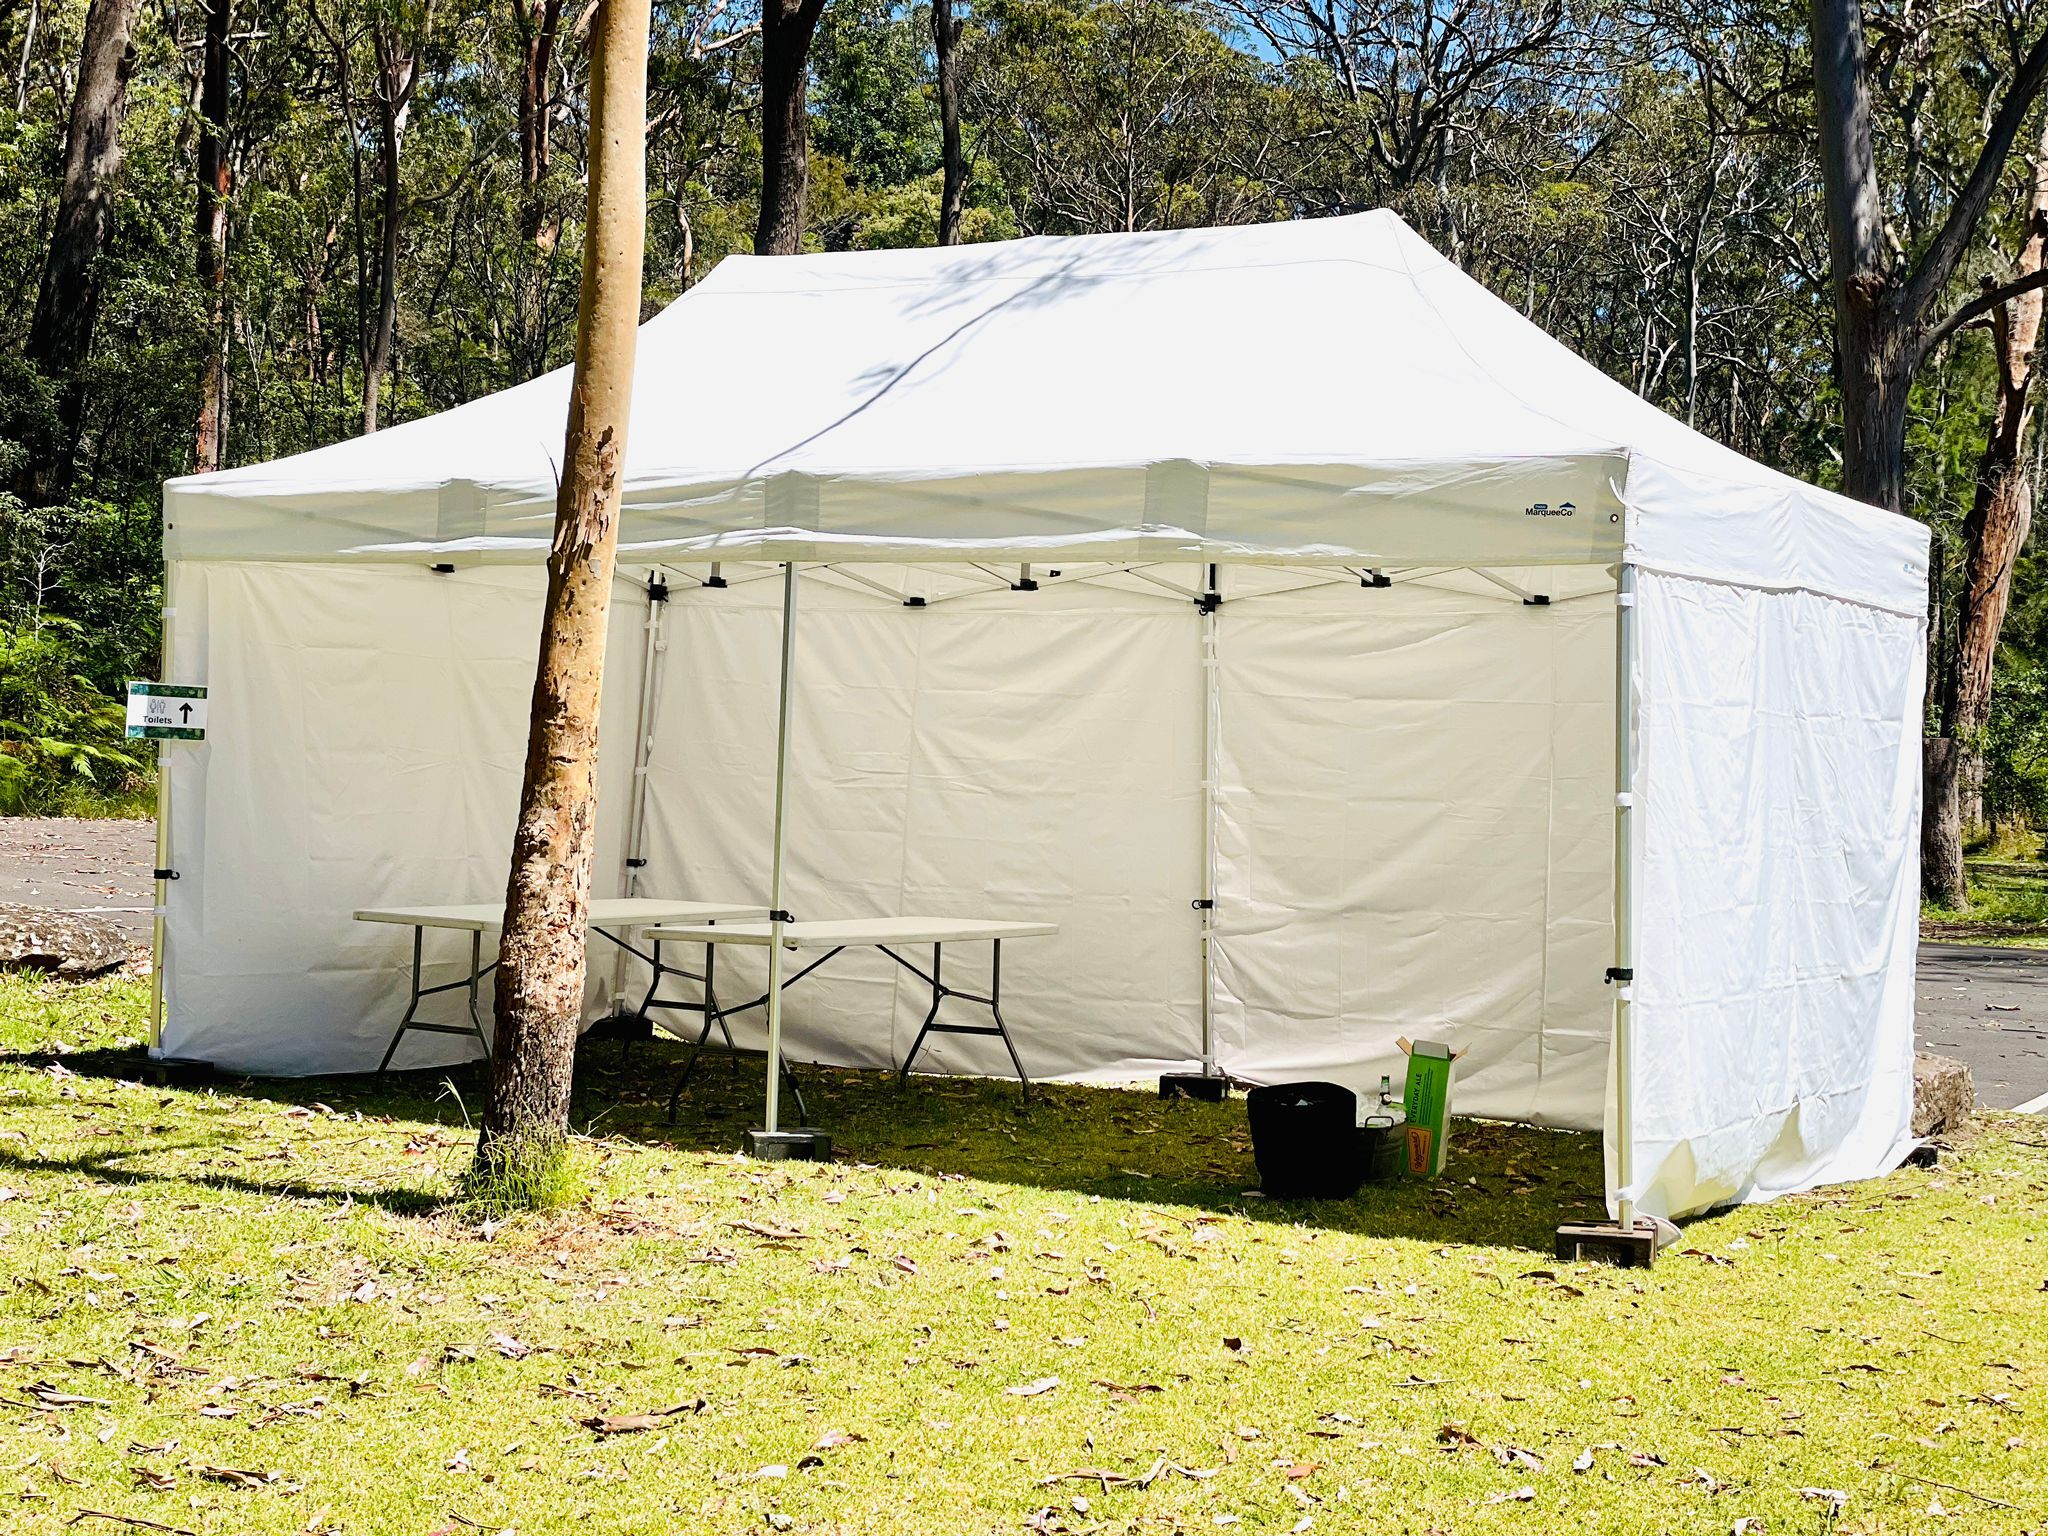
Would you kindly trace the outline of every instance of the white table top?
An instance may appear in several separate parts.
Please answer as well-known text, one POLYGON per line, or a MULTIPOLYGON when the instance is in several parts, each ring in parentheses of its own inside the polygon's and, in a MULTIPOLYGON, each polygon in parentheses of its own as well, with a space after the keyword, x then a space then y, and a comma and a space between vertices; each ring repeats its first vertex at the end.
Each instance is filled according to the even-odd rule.
MULTIPOLYGON (((895 917, 806 921, 783 924, 782 935, 785 948, 796 950, 900 944, 979 942, 1054 934, 1059 930, 1055 924, 934 916, 895 917)), ((646 931, 647 939, 701 943, 729 943, 764 946, 771 942, 771 925, 752 921, 715 926, 657 926, 646 931)))
MULTIPOLYGON (((593 899, 588 906, 588 926, 600 928, 640 928, 667 923, 712 923, 727 919, 748 920, 766 917, 767 909, 762 906, 638 897, 593 899)), ((354 920, 480 932, 502 928, 504 911, 503 902, 358 910, 353 914, 354 920)))

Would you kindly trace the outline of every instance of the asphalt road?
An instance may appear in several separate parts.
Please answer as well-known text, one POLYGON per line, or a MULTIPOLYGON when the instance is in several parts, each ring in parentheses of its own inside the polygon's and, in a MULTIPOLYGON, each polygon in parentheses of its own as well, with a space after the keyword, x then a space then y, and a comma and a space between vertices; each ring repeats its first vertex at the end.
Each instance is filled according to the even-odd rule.
POLYGON ((118 924, 131 938, 148 940, 153 897, 154 825, 149 821, 0 817, 0 901, 98 914, 118 924))
MULTIPOLYGON (((1922 943, 1918 979, 1918 1040, 1922 1049, 1960 1058, 1971 1067, 1981 1102, 1991 1108, 2011 1108, 2048 1095, 2048 952, 1965 945, 1922 943)), ((149 822, 0 818, 0 900, 99 913, 118 923, 135 938, 147 939, 152 894, 153 830, 149 822)))
POLYGON ((2048 1096, 2048 951, 1922 942, 1919 952, 1917 1041, 1921 1049, 1963 1060, 1972 1070, 1980 1103, 1991 1108, 2012 1108, 2048 1096))

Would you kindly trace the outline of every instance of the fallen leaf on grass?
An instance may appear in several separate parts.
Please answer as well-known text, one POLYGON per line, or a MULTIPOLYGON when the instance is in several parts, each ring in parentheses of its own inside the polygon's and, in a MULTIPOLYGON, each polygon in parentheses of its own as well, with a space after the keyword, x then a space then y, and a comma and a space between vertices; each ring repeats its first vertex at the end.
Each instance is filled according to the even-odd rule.
POLYGON ((786 1243, 808 1240, 809 1234, 793 1228, 746 1220, 725 1222, 728 1228, 774 1243, 786 1243))
POLYGON ((89 1519, 103 1520, 133 1527, 171 1533, 175 1536, 196 1536, 191 1530, 137 1517, 86 1508, 81 1508, 64 1523, 68 1526, 89 1519))
POLYGON ((264 1486, 278 1479, 279 1474, 272 1471, 261 1471, 231 1467, 199 1465, 195 1469, 199 1475, 211 1480, 223 1482, 237 1487, 252 1488, 264 1486))
POLYGON ((160 1471, 142 1465, 133 1465, 129 1469, 139 1485, 152 1491, 161 1492, 169 1491, 177 1487, 177 1480, 174 1474, 160 1471))
POLYGON ((1041 1479, 1036 1486, 1042 1487, 1068 1481, 1098 1481, 1105 1492, 1114 1487, 1147 1488, 1164 1476, 1175 1475, 1198 1481, 1209 1479, 1215 1475, 1214 1469, 1201 1470, 1188 1468, 1172 1462, 1162 1454, 1144 1474, 1134 1476, 1101 1468, 1082 1468, 1041 1479))
POLYGON ((1122 1384, 1099 1378, 1090 1384, 1106 1391, 1112 1395, 1128 1397, 1142 1394, 1161 1393, 1164 1389, 1158 1385, 1145 1383, 1122 1384))
POLYGON ((491 1348, 506 1358, 514 1360, 522 1359, 533 1353, 533 1347, 502 1331, 493 1331, 487 1339, 491 1348))
POLYGON ((677 1414, 702 1412, 707 1406, 706 1400, 700 1397, 689 1402, 658 1410, 620 1414, 600 1414, 578 1419, 579 1424, 601 1435, 610 1435, 641 1432, 660 1427, 666 1419, 677 1414))
POLYGON ((86 1405, 112 1407, 111 1403, 107 1400, 65 1392, 46 1382, 39 1381, 26 1388, 26 1394, 44 1406, 61 1407, 86 1405))
POLYGON ((825 1451, 839 1448, 849 1444, 864 1443, 866 1437, 856 1432, 848 1432, 833 1428, 825 1431, 812 1446, 813 1451, 825 1451))
POLYGON ((1536 1496, 1535 1489, 1527 1484, 1517 1488, 1488 1495, 1482 1502, 1487 1505, 1494 1505, 1510 1502, 1529 1502, 1534 1500, 1536 1496))
POLYGON ((1026 1383, 1003 1389, 1006 1395, 1029 1398, 1044 1395, 1057 1389, 1061 1383, 1057 1376, 1048 1376, 1026 1383))
POLYGON ((1286 1467, 1283 1475, 1288 1482, 1297 1482, 1308 1479, 1324 1465, 1319 1462, 1298 1462, 1286 1467))
POLYGON ((1844 1490, 1813 1487, 1802 1487, 1794 1490, 1803 1501, 1828 1503, 1837 1514, 1847 1505, 1849 1496, 1844 1490))

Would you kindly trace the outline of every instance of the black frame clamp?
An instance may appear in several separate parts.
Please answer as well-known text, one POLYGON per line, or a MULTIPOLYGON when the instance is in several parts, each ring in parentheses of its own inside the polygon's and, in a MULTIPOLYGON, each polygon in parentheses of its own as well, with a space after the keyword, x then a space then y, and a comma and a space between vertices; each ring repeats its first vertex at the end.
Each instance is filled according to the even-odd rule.
POLYGON ((643 857, 629 857, 624 862, 627 869, 638 869, 647 867, 649 861, 643 857))
POLYGON ((1216 904, 1213 898, 1199 898, 1191 901, 1191 909, 1199 911, 1213 910, 1216 904))
POLYGON ((1631 983, 1635 980, 1635 970, 1631 967, 1608 967, 1604 976, 1604 984, 1612 984, 1618 982, 1626 984, 1631 983))
POLYGON ((650 575, 647 587, 647 595, 651 603, 664 603, 669 600, 670 590, 665 579, 658 575, 650 575))
POLYGON ((162 868, 157 868, 152 871, 152 879, 159 882, 177 880, 181 878, 180 874, 176 869, 162 868))
POLYGON ((777 910, 769 912, 767 920, 771 922, 787 924, 793 924, 796 920, 792 914, 785 910, 777 910))

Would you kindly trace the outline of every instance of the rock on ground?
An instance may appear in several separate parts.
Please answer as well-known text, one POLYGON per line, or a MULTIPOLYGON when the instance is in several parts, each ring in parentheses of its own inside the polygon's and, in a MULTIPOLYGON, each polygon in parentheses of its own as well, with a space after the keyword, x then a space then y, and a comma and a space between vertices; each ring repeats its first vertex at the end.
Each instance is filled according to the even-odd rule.
POLYGON ((104 918, 86 914, 61 912, 12 903, 0 903, 0 967, 38 970, 68 979, 87 977, 120 965, 127 959, 129 942, 120 927, 104 918))
POLYGON ((1968 1067, 1955 1059, 1918 1052, 1914 1064, 1914 1102, 1912 1133, 1920 1137, 1936 1136, 1958 1128, 1976 1108, 1976 1097, 1973 1079, 1968 1067))

